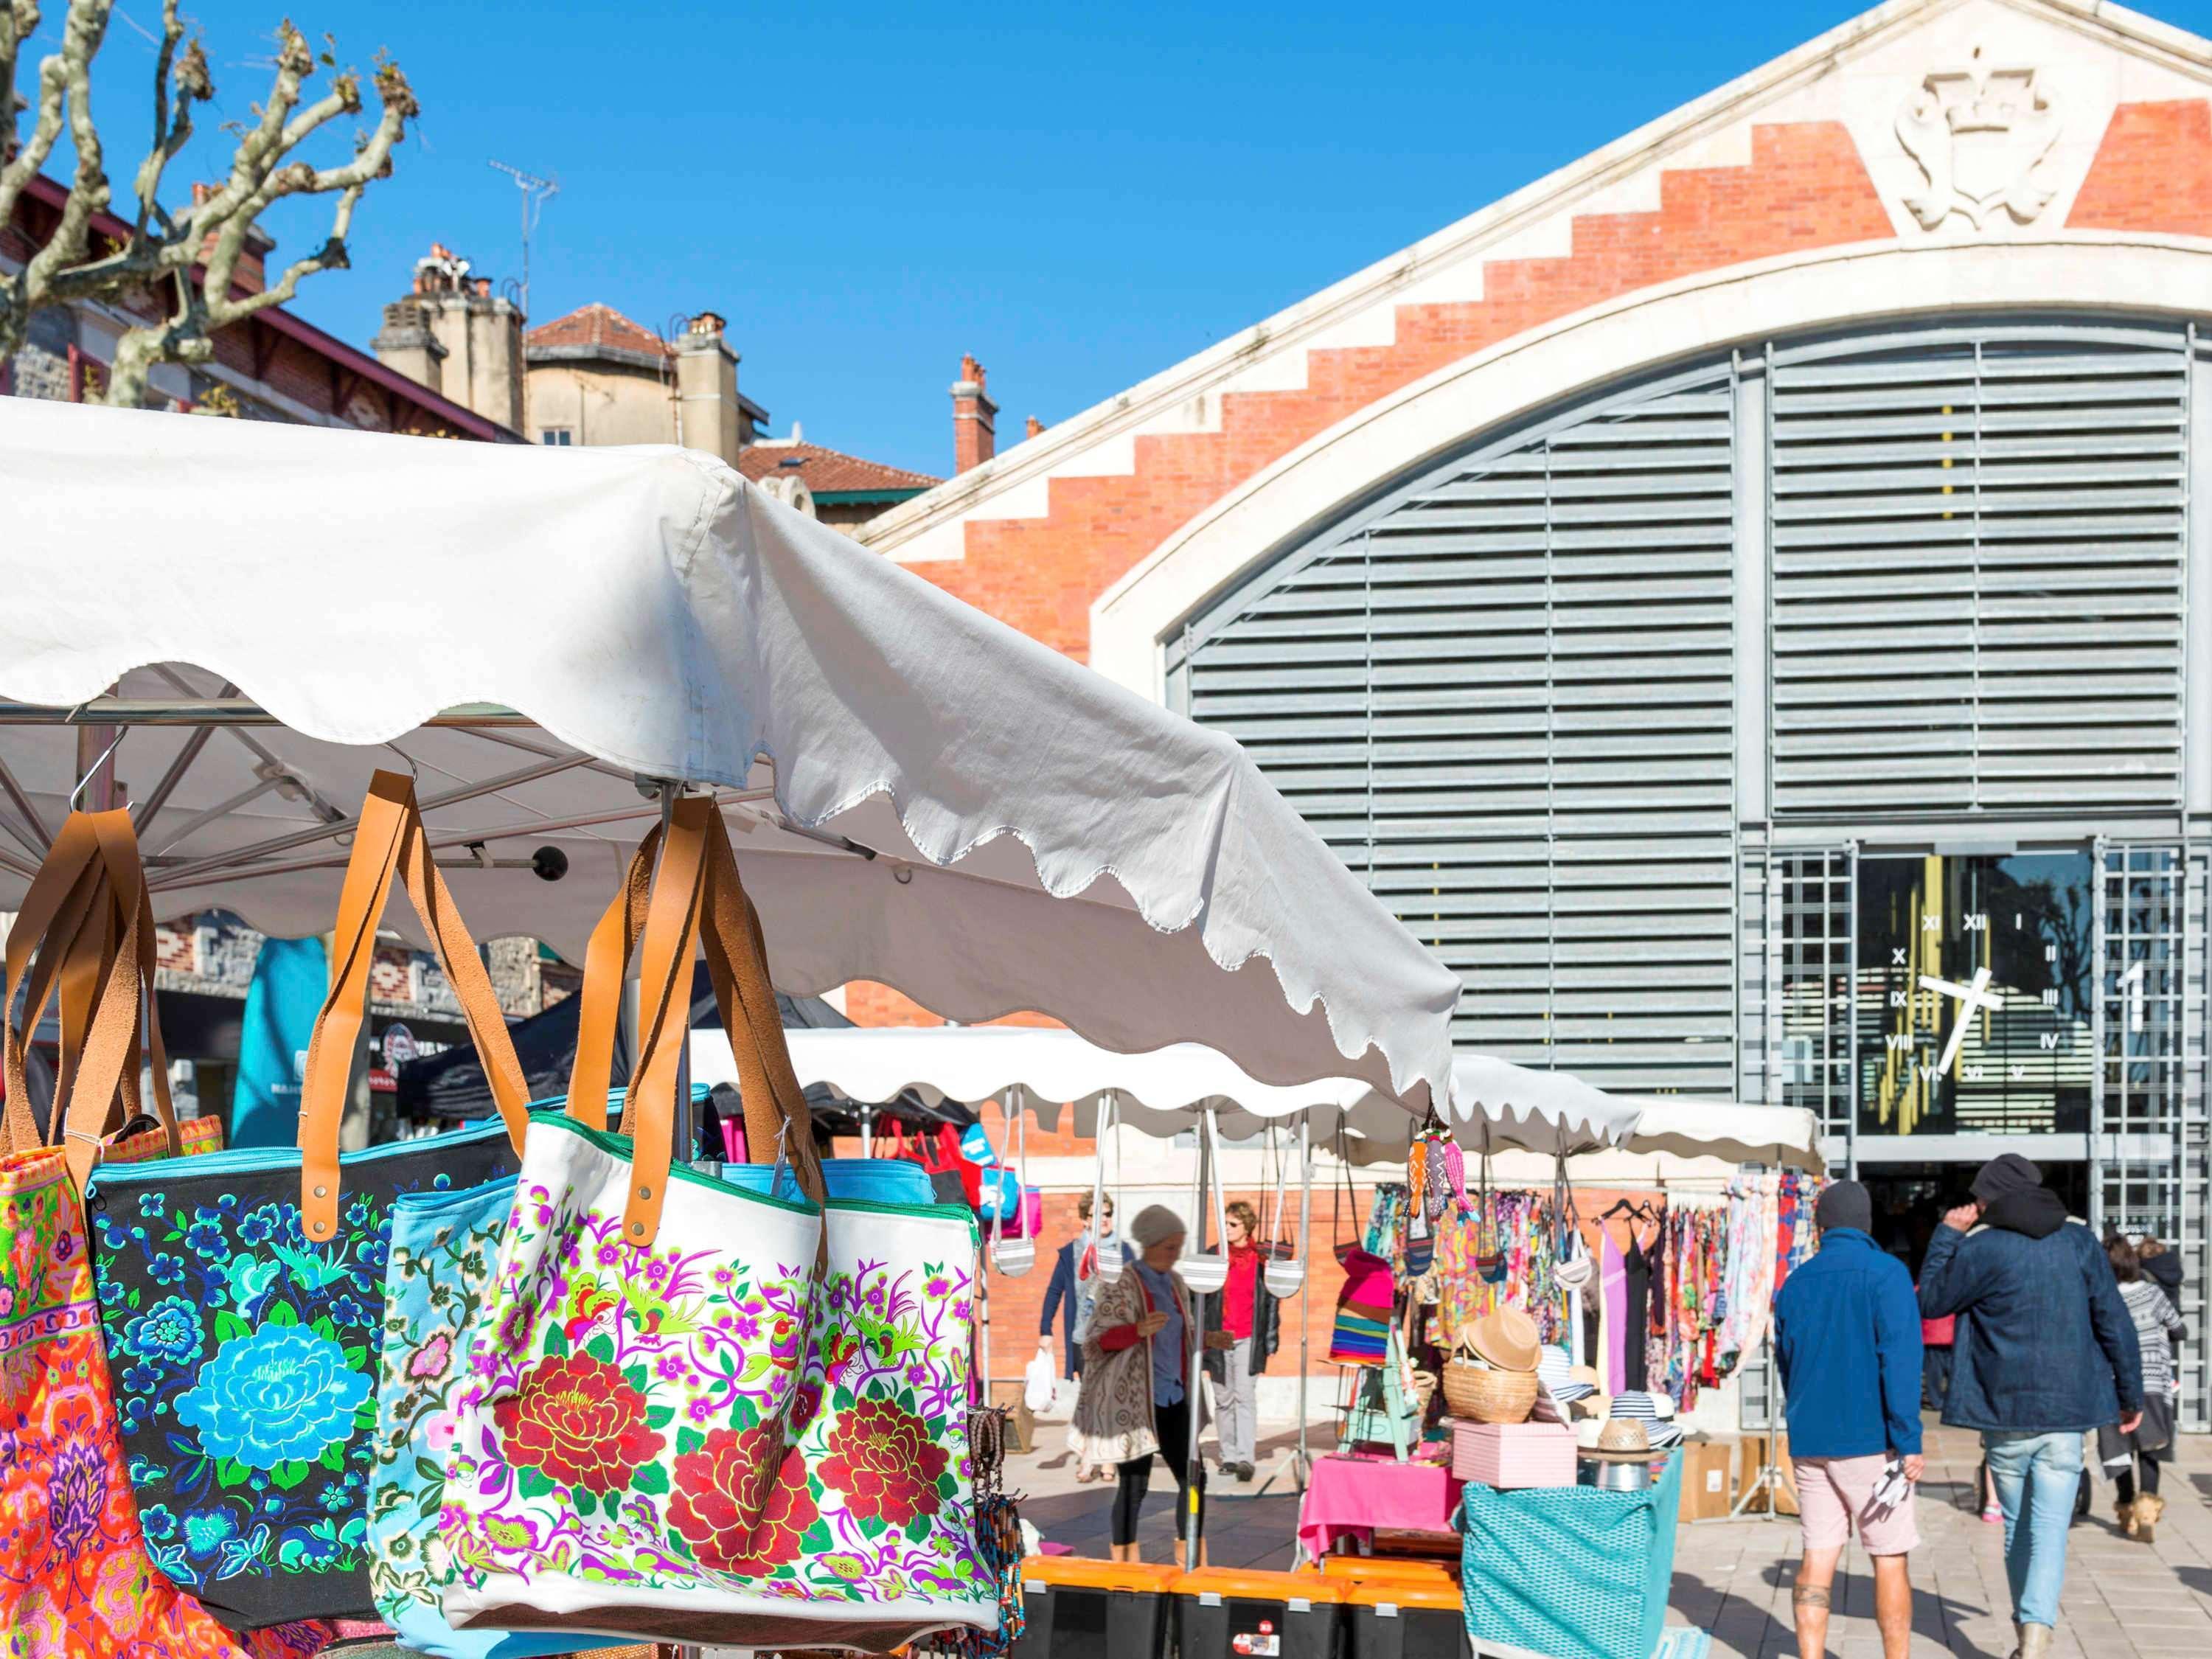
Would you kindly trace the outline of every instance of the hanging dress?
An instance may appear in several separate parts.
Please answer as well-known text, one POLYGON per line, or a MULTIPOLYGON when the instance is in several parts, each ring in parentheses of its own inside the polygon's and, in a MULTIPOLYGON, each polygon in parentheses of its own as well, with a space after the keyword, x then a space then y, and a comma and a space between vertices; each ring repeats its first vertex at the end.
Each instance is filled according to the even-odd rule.
MULTIPOLYGON (((1626 1350, 1630 1345, 1631 1329, 1627 1318, 1626 1285, 1623 1258, 1607 1228, 1601 1229, 1601 1338, 1605 1357, 1604 1387, 1607 1395, 1617 1395, 1627 1387, 1626 1350)), ((1636 1345, 1641 1349, 1641 1332, 1636 1333, 1636 1345)))

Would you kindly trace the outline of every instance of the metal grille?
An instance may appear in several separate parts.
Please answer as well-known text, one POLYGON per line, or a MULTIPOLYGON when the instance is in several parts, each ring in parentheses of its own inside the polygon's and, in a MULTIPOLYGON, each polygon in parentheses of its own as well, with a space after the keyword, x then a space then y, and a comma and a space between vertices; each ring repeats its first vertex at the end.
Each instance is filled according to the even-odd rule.
POLYGON ((2187 338, 2182 328, 2027 324, 1798 345, 1773 352, 1771 416, 1775 812, 1831 818, 1911 813, 2177 806, 2187 437, 2187 338))
POLYGON ((2121 1155, 2102 1160, 2094 1221, 2100 1226, 2155 1237, 2185 1255, 2184 1313, 2191 1334, 2182 1354, 2183 1415, 2189 1426, 2204 1426, 2207 1348, 2204 1335, 2204 1103, 2203 1096, 2203 927, 2188 925, 2203 901, 2203 872, 2176 846, 2112 845, 2100 846, 2097 1041, 2101 1063, 2094 1109, 2100 1143, 2118 1145, 2121 1155), (2160 1149, 2152 1156, 2134 1155, 2147 1139, 2160 1149))
POLYGON ((1812 1109, 1827 1134, 1849 1141, 1855 1133, 1856 1109, 1855 1066, 1856 1003, 1856 858, 1849 848, 1794 851, 1775 857, 1780 926, 1772 936, 1778 957, 1775 1000, 1779 1052, 1770 1074, 1776 1079, 1778 1103, 1812 1109))
POLYGON ((1732 1086, 1733 380, 1722 366, 1602 399, 1447 464, 1270 570, 1198 623, 1170 659, 1171 681, 1194 718, 1231 732, 1346 860, 1464 980, 1456 1040, 1528 1064, 1568 1067, 1602 1085, 1727 1093, 1732 1086))

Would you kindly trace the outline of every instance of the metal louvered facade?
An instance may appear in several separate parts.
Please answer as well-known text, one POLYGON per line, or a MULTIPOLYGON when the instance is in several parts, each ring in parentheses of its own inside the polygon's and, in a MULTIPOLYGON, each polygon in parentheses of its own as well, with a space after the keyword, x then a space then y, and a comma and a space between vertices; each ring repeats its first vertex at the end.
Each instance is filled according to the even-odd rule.
POLYGON ((1771 356, 1774 811, 1784 817, 2179 808, 2185 549, 2188 507, 2189 340, 2181 328, 2021 325, 1786 348, 1771 356))
MULTIPOLYGON (((2183 1249, 2192 1287, 2212 1277, 2212 1127, 2205 1101, 2212 794, 2212 354, 2182 321, 2039 315, 1769 341, 1590 394, 1422 463, 1194 612, 1166 650, 1170 701, 1238 739, 1345 860, 1462 978, 1460 1045, 1616 1088, 1812 1106, 1829 1129, 1831 1160, 1914 1180, 2008 1146, 2061 1166, 2092 1220, 2158 1234, 2183 1249)), ((2196 1338, 2184 1360, 2185 1424, 2212 1423, 2212 1342, 2196 1338)))
POLYGON ((1234 735, 1345 860, 1467 982, 1456 1034, 1462 1044, 1583 1073, 1599 1084, 1728 1091, 1733 1066, 1733 567, 1736 452, 1734 374, 1725 365, 1623 392, 1592 409, 1497 440, 1421 480, 1280 565, 1192 630, 1172 665, 1187 712, 1234 735))

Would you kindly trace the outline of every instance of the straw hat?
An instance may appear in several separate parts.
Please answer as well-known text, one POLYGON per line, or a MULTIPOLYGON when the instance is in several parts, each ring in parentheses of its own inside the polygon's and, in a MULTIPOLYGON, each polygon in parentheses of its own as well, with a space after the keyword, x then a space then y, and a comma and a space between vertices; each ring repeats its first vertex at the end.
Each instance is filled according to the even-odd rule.
POLYGON ((1535 1323, 1525 1311, 1508 1307, 1501 1307, 1472 1323, 1466 1342, 1480 1358, 1497 1370, 1517 1372, 1532 1372, 1538 1369, 1540 1350, 1535 1323))
POLYGON ((1573 1366, 1567 1349, 1556 1344, 1545 1346, 1540 1352, 1537 1367, 1539 1376, 1547 1387, 1556 1392, 1571 1382, 1573 1366))
POLYGON ((1649 1462, 1654 1456, 1644 1423, 1632 1419, 1613 1419, 1607 1420, 1600 1429, 1594 1444, 1582 1449, 1580 1455, 1601 1461, 1627 1462, 1649 1462))

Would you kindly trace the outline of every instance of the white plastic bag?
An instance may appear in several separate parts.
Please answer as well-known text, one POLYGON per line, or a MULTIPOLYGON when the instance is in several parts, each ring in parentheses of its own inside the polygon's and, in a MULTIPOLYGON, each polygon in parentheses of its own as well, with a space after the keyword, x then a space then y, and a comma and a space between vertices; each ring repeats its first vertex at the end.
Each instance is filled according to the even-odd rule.
POLYGON ((1048 1346, 1041 1346, 1025 1369, 1024 1402, 1032 1413, 1043 1413, 1048 1412, 1054 1401, 1057 1380, 1056 1370, 1048 1346))

